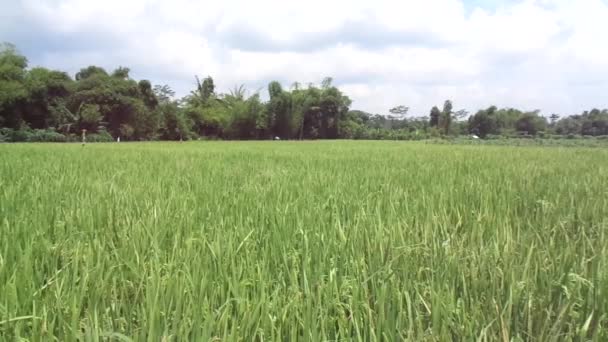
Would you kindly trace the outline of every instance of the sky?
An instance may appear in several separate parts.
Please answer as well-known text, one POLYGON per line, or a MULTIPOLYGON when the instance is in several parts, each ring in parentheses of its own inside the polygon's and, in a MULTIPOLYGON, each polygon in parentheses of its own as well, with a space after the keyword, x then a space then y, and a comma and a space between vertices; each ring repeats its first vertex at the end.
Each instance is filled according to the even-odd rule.
POLYGON ((318 83, 328 75, 353 101, 352 108, 380 114, 397 105, 409 105, 411 115, 427 115, 433 105, 441 106, 446 99, 452 100, 455 108, 472 112, 492 105, 568 115, 592 108, 608 108, 608 0, 417 0, 311 0, 301 1, 277 0, 229 0, 215 1, 181 0, 0 0, 0 42, 11 42, 28 57, 31 67, 40 66, 67 71, 73 75, 82 67, 96 65, 112 70, 119 66, 129 67, 133 78, 150 80, 155 84, 168 84, 180 95, 187 95, 195 86, 195 75, 213 77, 218 91, 223 92, 243 83, 251 92, 264 91, 269 81, 278 80, 286 87, 297 81, 303 84, 318 83))

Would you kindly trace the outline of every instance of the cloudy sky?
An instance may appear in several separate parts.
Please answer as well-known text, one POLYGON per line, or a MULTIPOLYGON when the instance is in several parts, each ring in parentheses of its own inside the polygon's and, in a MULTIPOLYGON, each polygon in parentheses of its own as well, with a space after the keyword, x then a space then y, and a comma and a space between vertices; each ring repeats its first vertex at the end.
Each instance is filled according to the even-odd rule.
POLYGON ((353 108, 383 114, 390 107, 401 104, 410 106, 412 114, 426 115, 432 105, 441 105, 445 99, 452 99, 457 109, 475 110, 492 105, 542 110, 543 114, 570 114, 594 107, 608 108, 608 0, 531 0, 509 1, 487 0, 311 0, 301 1, 277 0, 225 0, 219 1, 179 0, 0 0, 0 41, 11 41, 29 58, 31 66, 44 66, 74 73, 81 67, 93 64, 112 69, 118 66, 131 67, 133 77, 150 79, 153 83, 168 84, 182 96, 194 87, 194 75, 213 75, 220 92, 244 83, 250 90, 263 89, 269 80, 278 80, 287 86, 296 81, 303 83, 318 82, 328 75, 354 100, 353 108))

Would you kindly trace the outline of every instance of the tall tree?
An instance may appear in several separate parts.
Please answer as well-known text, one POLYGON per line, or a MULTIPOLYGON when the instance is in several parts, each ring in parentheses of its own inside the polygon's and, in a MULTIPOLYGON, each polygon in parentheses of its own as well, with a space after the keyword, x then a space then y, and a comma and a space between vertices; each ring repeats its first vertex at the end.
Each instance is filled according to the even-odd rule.
POLYGON ((486 137, 490 134, 497 134, 497 121, 495 115, 496 110, 497 112, 497 107, 492 106, 484 110, 480 110, 474 115, 470 117, 468 121, 470 134, 471 133, 475 134, 482 138, 486 137))
POLYGON ((17 128, 21 126, 24 122, 22 117, 24 104, 28 94, 24 81, 26 75, 27 59, 17 51, 14 45, 7 43, 3 43, 0 47, 0 125, 8 127, 17 128))
POLYGON ((184 110, 180 109, 176 101, 166 101, 162 100, 157 108, 161 121, 159 132, 160 138, 164 140, 187 140, 191 135, 191 131, 192 123, 186 114, 184 110))
POLYGON ((155 95, 159 102, 159 103, 163 104, 170 103, 175 95, 175 91, 172 90, 170 86, 166 85, 155 85, 153 89, 153 91, 155 95))
POLYGON ((195 77, 197 84, 197 92, 195 93, 200 99, 201 103, 207 103, 211 97, 215 95, 215 85, 212 77, 210 76, 206 77, 201 84, 197 75, 195 77))
POLYGON ((539 115, 539 111, 535 111, 533 112, 529 112, 525 113, 517 120, 515 125, 517 130, 524 133, 531 135, 535 135, 539 132, 545 130, 547 123, 546 118, 539 115))
POLYGON ((432 127, 438 127, 441 114, 441 112, 438 108, 438 107, 435 106, 431 108, 429 124, 432 127))
POLYGON ((114 77, 125 80, 129 78, 130 69, 129 68, 120 66, 112 72, 112 77, 114 77))
POLYGON ((289 92, 284 91, 280 83, 276 81, 271 81, 268 86, 269 100, 267 104, 268 126, 272 135, 280 137, 284 139, 288 139, 292 137, 293 129, 292 100, 289 92))
POLYGON ((195 76, 196 84, 196 89, 182 100, 185 115, 191 123, 193 133, 200 136, 215 137, 221 137, 223 133, 227 119, 227 114, 225 109, 217 100, 215 93, 215 87, 212 77, 207 77, 201 82, 197 75, 195 76))
POLYGON ((80 81, 88 78, 94 75, 99 75, 108 76, 108 73, 103 68, 96 66, 89 66, 85 68, 83 68, 78 72, 76 74, 76 78, 75 76, 76 81, 80 81))
POLYGON ((140 97, 144 102, 144 103, 149 110, 154 110, 159 103, 159 101, 151 85, 150 81, 146 80, 140 80, 138 83, 139 93, 140 97))
POLYGON ((452 113, 453 106, 451 101, 447 99, 444 103, 443 112, 442 110, 440 122, 443 129, 444 135, 448 135, 450 131, 450 127, 452 122, 452 118, 453 112, 452 113))
POLYGON ((399 105, 399 106, 394 107, 389 110, 390 113, 400 118, 403 118, 408 113, 409 109, 409 107, 403 105, 399 105))
POLYGON ((38 67, 30 70, 27 74, 25 80, 25 84, 28 94, 27 100, 24 107, 23 118, 31 128, 47 128, 52 127, 59 128, 63 125, 72 121, 72 117, 67 113, 66 108, 68 97, 72 94, 73 84, 72 79, 64 72, 49 70, 45 68, 38 67))
POLYGON ((70 98, 70 109, 76 116, 80 115, 79 110, 83 109, 83 105, 97 105, 102 117, 99 128, 106 128, 114 136, 118 136, 128 139, 144 139, 154 137, 159 124, 159 119, 154 109, 158 103, 148 81, 137 82, 127 77, 128 68, 119 68, 110 76, 102 67, 90 66, 77 73, 77 79, 74 92, 70 98))

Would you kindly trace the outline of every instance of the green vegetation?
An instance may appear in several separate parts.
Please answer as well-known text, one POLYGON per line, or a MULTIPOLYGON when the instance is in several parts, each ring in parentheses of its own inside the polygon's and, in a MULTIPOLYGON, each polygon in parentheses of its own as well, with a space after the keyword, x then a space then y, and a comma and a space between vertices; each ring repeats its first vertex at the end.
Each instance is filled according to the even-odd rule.
POLYGON ((175 100, 175 94, 168 85, 153 85, 147 80, 137 81, 131 78, 129 68, 119 67, 111 73, 98 66, 89 66, 80 70, 73 79, 65 72, 38 67, 28 69, 28 60, 9 43, 0 46, 0 142, 41 141, 79 141, 82 130, 86 130, 92 141, 109 141, 119 138, 126 140, 255 139, 336 139, 413 140, 474 134, 484 138, 491 135, 512 136, 526 135, 539 136, 550 134, 572 137, 587 136, 608 136, 608 110, 592 109, 581 114, 561 118, 555 114, 546 119, 538 110, 527 111, 510 108, 499 109, 494 106, 471 115, 463 110, 455 110, 452 101, 445 101, 442 110, 434 106, 428 114, 410 115, 408 106, 400 105, 389 110, 390 115, 373 114, 351 109, 352 100, 333 85, 331 77, 323 79, 320 85, 303 86, 296 82, 287 90, 277 81, 270 82, 267 88, 268 100, 264 102, 259 91, 251 94, 242 86, 237 86, 227 93, 216 93, 214 79, 207 77, 201 81, 196 77, 195 89, 187 96, 175 100))
POLYGON ((188 340, 291 340, 530 341, 608 340, 608 151, 604 149, 483 146, 447 146, 419 143, 330 141, 316 142, 274 142, 268 141, 102 144, 2 144, 0 152, 0 340, 64 341, 127 340, 171 341, 188 340))
POLYGON ((597 137, 587 136, 578 138, 558 136, 535 137, 531 136, 513 136, 509 137, 499 136, 489 136, 485 139, 475 139, 468 137, 460 137, 445 139, 429 139, 424 142, 432 144, 457 145, 487 145, 510 146, 543 146, 566 147, 608 147, 608 136, 597 137))

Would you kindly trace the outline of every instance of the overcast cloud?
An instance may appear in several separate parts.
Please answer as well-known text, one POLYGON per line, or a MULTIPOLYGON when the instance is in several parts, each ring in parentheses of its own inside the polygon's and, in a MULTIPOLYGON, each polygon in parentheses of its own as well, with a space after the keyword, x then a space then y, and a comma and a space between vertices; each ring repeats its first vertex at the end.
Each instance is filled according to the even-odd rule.
POLYGON ((118 66, 131 67, 133 77, 150 79, 154 83, 168 84, 183 96, 193 87, 194 75, 212 75, 221 91, 242 83, 252 90, 263 89, 270 80, 279 80, 287 86, 296 81, 303 83, 318 82, 328 75, 354 100, 353 108, 385 114, 388 108, 401 104, 410 106, 413 114, 426 115, 432 105, 441 105, 445 99, 452 99, 457 109, 464 108, 471 111, 494 104, 525 109, 542 109, 543 113, 572 114, 593 107, 608 108, 608 2, 603 0, 535 0, 513 1, 478 0, 381 0, 369 1, 347 0, 311 0, 303 1, 267 0, 250 1, 146 0, 0 0, 0 41, 11 41, 29 58, 31 66, 45 66, 75 73, 79 68, 93 64, 112 69, 118 66))

